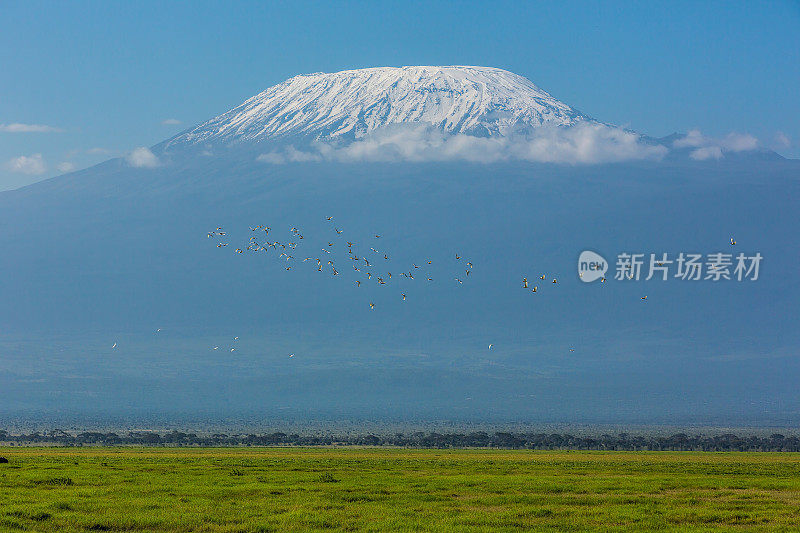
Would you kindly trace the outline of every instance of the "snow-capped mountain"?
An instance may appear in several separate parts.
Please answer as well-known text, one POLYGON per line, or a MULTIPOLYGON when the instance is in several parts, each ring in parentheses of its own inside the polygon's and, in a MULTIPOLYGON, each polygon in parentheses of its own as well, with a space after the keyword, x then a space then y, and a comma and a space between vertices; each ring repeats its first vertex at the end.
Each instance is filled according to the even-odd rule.
POLYGON ((483 137, 525 132, 544 125, 569 126, 592 119, 547 93, 522 76, 498 68, 467 66, 407 66, 374 68, 295 76, 258 94, 237 107, 169 140, 164 148, 184 145, 225 144, 253 142, 299 136, 319 140, 358 139, 381 127, 403 123, 425 123, 446 132, 483 137))
POLYGON ((375 418, 533 421, 574 420, 641 423, 800 422, 797 304, 800 294, 793 251, 800 248, 796 206, 800 193, 800 162, 757 157, 728 138, 713 158, 714 141, 697 133, 654 139, 599 123, 551 97, 524 78, 498 69, 463 67, 409 67, 299 76, 268 90, 235 109, 153 148, 143 164, 134 157, 116 159, 0 195, 0 360, 0 421, 22 412, 121 414, 141 413, 155 424, 184 412, 231 420, 375 418), (674 277, 681 253, 761 254, 764 259, 759 280, 683 280, 674 277), (577 258, 591 249, 609 261, 608 283, 585 284, 577 274, 577 258), (619 253, 644 254, 641 279, 614 279, 619 253), (650 259, 669 253, 669 279, 646 279, 650 259), (343 157, 373 149, 402 157, 343 157), (351 260, 349 243, 371 266, 351 260), (540 285, 536 293, 523 287, 524 276, 540 285), (209 238, 208 233, 222 226, 226 239, 209 238), (266 241, 298 245, 279 251, 266 241), (670 152, 666 162, 647 155, 670 152), (573 162, 616 162, 594 167, 573 162), (743 408, 742 394, 754 400, 743 408))

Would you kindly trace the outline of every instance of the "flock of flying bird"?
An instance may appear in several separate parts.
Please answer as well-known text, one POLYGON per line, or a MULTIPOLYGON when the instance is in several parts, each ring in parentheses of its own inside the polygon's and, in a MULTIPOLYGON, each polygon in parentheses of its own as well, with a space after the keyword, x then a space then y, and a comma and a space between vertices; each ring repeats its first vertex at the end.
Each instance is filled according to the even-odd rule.
MULTIPOLYGON (((304 236, 296 226, 289 229, 292 240, 286 242, 272 241, 266 238, 272 230, 269 226, 259 225, 250 228, 251 233, 264 232, 265 241, 261 241, 255 237, 251 237, 245 249, 236 248, 235 253, 244 254, 246 250, 250 252, 269 251, 281 252, 277 258, 286 260, 285 270, 290 271, 296 264, 294 254, 304 236)), ((366 254, 359 255, 358 250, 354 251, 355 242, 345 240, 349 257, 353 270, 366 276, 366 281, 373 281, 380 285, 386 285, 394 276, 387 270, 385 274, 377 266, 381 260, 389 262, 389 253, 381 252, 371 245, 370 250, 373 254, 372 264, 366 254)), ((317 257, 306 257, 300 262, 315 261, 318 273, 329 268, 331 276, 339 276, 333 259, 327 259, 323 264, 324 254, 317 257)), ((461 285, 470 275, 474 264, 464 259, 460 254, 456 253, 455 260, 463 262, 465 268, 463 277, 454 276, 454 281, 461 285)), ((399 275, 410 280, 415 280, 414 273, 420 270, 420 266, 413 262, 407 271, 401 271, 399 275)), ((539 286, 535 284, 531 287, 527 277, 522 277, 522 288, 533 293, 539 292, 539 286)), ((207 234, 208 238, 216 237, 221 238, 227 237, 227 233, 221 226, 207 234)), ((327 247, 321 249, 321 253, 331 255, 331 251, 336 245, 332 242, 328 242, 327 247)), ((434 280, 428 273, 418 273, 418 277, 425 277, 429 283, 434 280)), ((345 232, 334 225, 333 229, 338 237, 345 232)), ((217 248, 227 247, 229 243, 219 241, 217 248)), ((538 279, 546 283, 547 275, 541 274, 538 279)), ((400 296, 404 302, 407 298, 407 294, 401 291, 400 296)), ((729 241, 732 246, 738 244, 732 236, 729 241)), ((362 280, 358 279, 354 281, 357 287, 361 286, 362 280)), ((370 300, 369 305, 371 309, 375 309, 375 303, 370 300)), ((333 223, 333 216, 328 216, 326 221, 333 223)), ((557 284, 558 280, 554 277, 549 283, 557 284)), ((493 350, 494 344, 490 343, 487 350, 493 350)), ((374 239, 380 239, 382 235, 374 234, 374 239)), ((431 265, 433 260, 427 260, 424 264, 431 265)), ((647 301, 647 294, 639 299, 647 301)), ((233 353, 236 349, 234 345, 229 351, 233 353)), ((118 348, 115 341, 111 349, 118 348)), ((212 350, 219 350, 219 346, 215 345, 212 350)), ((292 358, 296 354, 290 353, 287 357, 292 358)), ((161 332, 161 328, 157 328, 156 333, 161 332)), ((570 348, 569 352, 574 352, 575 348, 570 348)), ((600 281, 607 281, 603 276, 600 281)), ((233 340, 238 341, 237 335, 233 340)))
MULTIPOLYGON (((380 285, 387 285, 393 278, 392 272, 382 269, 380 263, 389 261, 389 254, 370 246, 370 253, 359 253, 355 242, 347 240, 341 235, 345 232, 335 225, 331 215, 325 218, 330 223, 337 237, 343 239, 353 270, 367 279, 355 279, 355 286, 360 287, 364 281, 371 281, 380 285)), ((270 236, 272 227, 264 225, 250 226, 251 233, 264 232, 263 240, 253 236, 245 248, 235 248, 234 253, 241 254, 249 252, 271 251, 280 252, 278 258, 285 260, 285 270, 290 270, 299 263, 294 254, 304 236, 297 227, 290 228, 291 240, 284 242, 278 240, 272 241, 270 236)), ((329 269, 331 276, 338 276, 340 272, 331 256, 331 252, 336 246, 334 242, 327 242, 327 246, 321 249, 322 254, 315 257, 308 256, 298 261, 302 263, 314 261, 319 273, 329 269)), ((429 282, 434 281, 430 274, 422 272, 419 264, 413 262, 407 271, 403 269, 398 275, 409 280, 415 280, 415 274, 429 282)), ((469 277, 473 269, 473 263, 463 258, 459 253, 454 253, 455 261, 461 261, 464 268, 463 275, 453 277, 455 283, 462 284, 469 277)), ((223 238, 228 235, 221 226, 207 234, 208 238, 223 238)), ((539 285, 530 286, 527 277, 522 277, 522 288, 535 293, 539 292, 539 285)), ((216 244, 218 248, 228 247, 228 243, 222 240, 216 244)), ((409 295, 401 291, 400 296, 404 302, 409 295)), ((430 266, 433 261, 428 259, 421 264, 430 266)), ((547 280, 547 274, 541 274, 539 280, 547 280)), ((382 237, 378 234, 374 234, 375 242, 382 237)), ((554 277, 549 283, 557 284, 558 280, 554 277)), ((371 301, 369 305, 371 309, 375 309, 375 303, 371 301)))
MULTIPOLYGON (((328 241, 326 246, 321 249, 321 253, 299 259, 295 257, 296 251, 305 237, 297 227, 289 228, 290 241, 271 240, 275 234, 270 226, 258 225, 249 227, 251 232, 260 236, 251 236, 245 248, 235 248, 234 253, 238 254, 273 251, 279 253, 278 258, 285 261, 284 268, 288 271, 299 264, 312 261, 319 273, 328 270, 331 276, 341 275, 331 254, 336 247, 336 243, 328 241)), ((434 263, 430 258, 422 262, 423 268, 415 262, 395 276, 388 270, 389 254, 370 245, 370 252, 360 253, 355 242, 343 238, 344 231, 335 225, 333 216, 326 217, 342 246, 346 244, 349 266, 362 278, 354 280, 357 288, 364 282, 371 282, 381 285, 386 285, 397 276, 410 280, 423 277, 428 283, 434 281, 430 273, 425 272, 424 267, 434 263)), ((454 282, 461 285, 469 278, 473 270, 473 263, 467 260, 459 253, 455 253, 454 257, 463 267, 463 274, 453 277, 454 282)), ((207 234, 207 238, 220 238, 216 246, 221 249, 229 245, 226 241, 227 233, 221 226, 207 234)), ((534 293, 539 291, 538 285, 530 287, 527 277, 522 277, 522 287, 534 293)), ((409 296, 404 292, 400 292, 399 296, 404 302, 409 296)), ((375 244, 381 238, 381 234, 373 234, 375 244)), ((369 309, 375 309, 375 302, 369 301, 369 309)), ((558 284, 557 278, 553 278, 549 283, 558 284)), ((546 280, 548 275, 542 274, 539 279, 546 280)), ((488 344, 488 350, 492 349, 495 344, 488 344)), ((569 350, 574 353, 574 347, 569 350)))
MULTIPOLYGON (((272 240, 275 234, 270 226, 262 225, 250 226, 250 232, 259 236, 251 236, 245 248, 235 248, 234 253, 238 254, 264 252, 278 252, 278 259, 284 260, 284 268, 288 271, 303 263, 312 262, 318 272, 327 272, 333 277, 341 275, 342 261, 337 264, 332 251, 346 247, 347 253, 346 268, 351 268, 357 277, 354 281, 356 287, 361 287, 362 283, 373 283, 377 285, 389 285, 394 279, 403 278, 407 280, 423 279, 427 282, 434 282, 432 275, 426 268, 434 262, 430 258, 419 263, 413 262, 393 274, 390 270, 390 254, 375 247, 381 238, 381 234, 373 234, 373 245, 369 247, 369 252, 360 252, 356 243, 343 236, 345 232, 334 224, 333 216, 325 218, 330 224, 339 243, 328 241, 318 254, 301 258, 295 255, 304 237, 303 233, 296 227, 289 228, 290 237, 288 241, 272 240)), ((460 285, 471 276, 474 264, 458 253, 454 253, 455 259, 463 269, 463 275, 456 275, 452 280, 460 285)), ((227 247, 229 243, 224 242, 227 233, 221 226, 207 234, 208 238, 221 238, 217 244, 218 248, 227 247)), ((409 294, 400 291, 399 296, 405 302, 409 294)), ((375 301, 369 301, 369 307, 375 310, 375 301)))
MULTIPOLYGON (((354 271, 365 274, 368 281, 375 280, 376 284, 385 285, 393 277, 390 271, 379 275, 377 264, 382 259, 389 262, 389 253, 380 252, 373 245, 369 248, 375 255, 371 264, 369 258, 354 251, 355 243, 350 241, 345 241, 354 271)), ((291 270, 295 264, 288 264, 295 260, 294 251, 304 237, 298 228, 292 227, 290 231, 293 240, 288 242, 272 241, 266 240, 262 243, 255 237, 251 237, 246 249, 252 252, 267 251, 271 249, 281 252, 278 258, 284 258, 287 263, 286 270, 291 270)), ((465 261, 460 254, 456 253, 454 258, 458 261, 464 261, 465 267, 464 279, 469 277, 473 267, 472 261, 465 261)), ((411 280, 415 279, 414 272, 420 269, 419 265, 414 262, 407 272, 400 272, 400 276, 411 280)), ((301 262, 316 261, 317 272, 323 272, 323 256, 314 258, 306 256, 301 262)), ((536 294, 539 290, 538 284, 531 287, 527 277, 522 277, 522 288, 536 294)), ((258 225, 249 229, 254 233, 264 231, 265 237, 269 235, 272 229, 268 226, 258 225)), ((214 231, 208 232, 207 237, 226 237, 228 233, 218 226, 214 231)), ((325 269, 330 267, 330 272, 333 277, 339 275, 333 260, 329 258, 324 265, 325 269)), ((320 250, 325 254, 331 255, 331 249, 335 246, 333 242, 328 242, 327 247, 320 250)), ((338 237, 345 232, 334 226, 334 230, 338 237)), ((223 248, 228 246, 228 242, 219 242, 216 247, 223 248)), ((245 253, 245 249, 236 248, 234 253, 241 254, 245 253)), ((429 283, 434 280, 427 274, 422 274, 429 283)), ((538 279, 543 281, 547 280, 546 274, 541 274, 538 279)), ((732 246, 738 244, 732 236, 729 241, 732 246)), ((463 279, 455 277, 456 283, 463 284, 463 279)), ((403 301, 407 300, 407 294, 400 292, 403 301)), ((370 309, 376 308, 374 302, 369 302, 370 309)), ((549 283, 557 284, 558 280, 554 277, 549 283)), ((361 286, 362 280, 355 281, 357 287, 361 286)), ((495 344, 489 344, 487 349, 492 350, 495 344)), ((333 223, 333 217, 329 216, 326 220, 333 223)), ((112 349, 117 349, 117 343, 113 342, 112 349)), ((646 301, 648 297, 644 295, 639 299, 646 301)), ((374 234, 375 240, 382 237, 378 234, 374 234)), ((230 352, 235 352, 235 346, 230 348, 230 352)), ((431 265, 432 261, 427 259, 426 264, 431 265)), ((219 346, 215 345, 212 350, 218 350, 219 346)), ((287 357, 294 358, 294 352, 287 357)), ((569 352, 574 352, 575 348, 570 348, 569 352)), ((157 328, 156 333, 160 332, 162 328, 157 328)), ((603 276, 600 281, 607 281, 603 276)), ((239 340, 238 335, 233 341, 239 340)))

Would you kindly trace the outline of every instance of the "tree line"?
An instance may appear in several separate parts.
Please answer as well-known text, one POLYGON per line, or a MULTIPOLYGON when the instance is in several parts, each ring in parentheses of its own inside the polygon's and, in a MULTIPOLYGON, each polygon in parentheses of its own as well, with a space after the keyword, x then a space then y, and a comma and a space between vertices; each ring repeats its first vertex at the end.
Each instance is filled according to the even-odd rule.
POLYGON ((361 435, 303 435, 278 432, 258 434, 236 434, 216 433, 205 435, 177 431, 161 432, 149 431, 68 433, 60 430, 14 434, 0 429, 0 444, 15 445, 104 446, 377 446, 425 448, 488 448, 552 450, 709 451, 800 451, 800 437, 775 433, 769 436, 725 434, 711 435, 677 433, 670 435, 630 435, 626 433, 581 436, 555 433, 487 432, 453 433, 419 432, 384 435, 367 434, 361 435))

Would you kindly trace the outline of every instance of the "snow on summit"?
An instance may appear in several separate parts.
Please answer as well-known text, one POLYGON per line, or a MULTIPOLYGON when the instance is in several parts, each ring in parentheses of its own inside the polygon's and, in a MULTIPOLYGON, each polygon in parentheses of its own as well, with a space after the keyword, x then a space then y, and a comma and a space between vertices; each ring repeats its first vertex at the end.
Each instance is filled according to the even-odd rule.
POLYGON ((381 127, 401 123, 418 123, 430 125, 444 132, 482 137, 500 136, 529 131, 543 125, 569 126, 592 119, 556 99, 524 77, 498 68, 467 66, 407 66, 373 68, 296 76, 267 89, 235 108, 175 137, 167 145, 234 143, 243 141, 250 142, 298 136, 319 140, 358 139, 381 127))

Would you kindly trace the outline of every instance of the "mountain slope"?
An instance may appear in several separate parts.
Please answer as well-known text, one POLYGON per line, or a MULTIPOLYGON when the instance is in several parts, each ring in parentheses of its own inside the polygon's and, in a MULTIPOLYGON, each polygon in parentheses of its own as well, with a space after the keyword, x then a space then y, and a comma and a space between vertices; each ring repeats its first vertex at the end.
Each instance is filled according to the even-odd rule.
POLYGON ((391 417, 406 420, 424 419, 704 423, 760 422, 795 423, 799 420, 796 306, 800 291, 790 250, 800 245, 795 227, 798 166, 777 160, 748 166, 638 164, 579 167, 525 164, 264 164, 206 157, 178 166, 133 169, 118 161, 0 196, 0 294, 0 390, 6 391, 0 422, 12 412, 139 414, 174 421, 180 412, 261 420, 265 417, 391 417), (613 264, 617 253, 745 251, 764 254, 763 274, 757 282, 659 280, 584 284, 575 273, 578 254, 584 249, 596 250, 613 264), (259 223, 273 228, 268 239, 288 243, 296 226, 305 236, 289 261, 276 250, 253 252, 245 248, 259 223), (346 241, 375 267, 355 272, 346 241), (227 248, 205 235, 220 225, 227 231, 227 248), (523 276, 540 285, 536 294, 522 287, 523 276), (466 260, 475 264, 468 278, 466 260))

